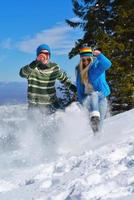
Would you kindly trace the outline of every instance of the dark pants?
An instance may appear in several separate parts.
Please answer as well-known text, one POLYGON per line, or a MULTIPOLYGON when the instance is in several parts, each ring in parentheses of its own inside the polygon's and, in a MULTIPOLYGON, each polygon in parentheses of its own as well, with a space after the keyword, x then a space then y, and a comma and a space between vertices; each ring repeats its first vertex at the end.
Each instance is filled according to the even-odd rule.
POLYGON ((58 110, 60 107, 60 106, 58 102, 59 101, 55 101, 55 102, 49 105, 42 105, 30 104, 28 105, 28 109, 30 112, 39 111, 41 113, 45 113, 46 115, 55 113, 57 109, 58 110))

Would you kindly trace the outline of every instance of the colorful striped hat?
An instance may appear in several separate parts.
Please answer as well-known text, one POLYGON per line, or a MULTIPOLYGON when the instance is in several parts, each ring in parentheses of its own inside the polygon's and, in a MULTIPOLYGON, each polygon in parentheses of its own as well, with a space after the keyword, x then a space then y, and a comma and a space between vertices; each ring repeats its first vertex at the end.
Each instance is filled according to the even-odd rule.
POLYGON ((79 49, 80 55, 80 57, 93 56, 92 51, 92 49, 91 48, 86 46, 87 47, 83 47, 79 49))

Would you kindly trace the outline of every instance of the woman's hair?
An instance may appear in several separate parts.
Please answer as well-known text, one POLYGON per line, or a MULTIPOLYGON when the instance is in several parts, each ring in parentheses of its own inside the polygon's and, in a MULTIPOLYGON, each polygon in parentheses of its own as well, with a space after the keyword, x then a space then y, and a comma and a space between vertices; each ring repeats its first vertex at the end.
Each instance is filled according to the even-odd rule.
POLYGON ((93 89, 92 88, 92 85, 89 83, 88 72, 91 65, 93 61, 93 58, 91 57, 89 57, 91 60, 89 64, 88 65, 84 65, 82 59, 80 61, 79 65, 79 69, 80 73, 81 81, 88 89, 89 90, 93 89))
POLYGON ((92 57, 90 57, 86 59, 90 59, 89 62, 91 62, 87 65, 84 65, 82 60, 84 59, 82 59, 80 60, 79 67, 81 78, 82 83, 86 82, 87 80, 88 82, 88 71, 90 67, 90 66, 93 62, 93 58, 92 57))

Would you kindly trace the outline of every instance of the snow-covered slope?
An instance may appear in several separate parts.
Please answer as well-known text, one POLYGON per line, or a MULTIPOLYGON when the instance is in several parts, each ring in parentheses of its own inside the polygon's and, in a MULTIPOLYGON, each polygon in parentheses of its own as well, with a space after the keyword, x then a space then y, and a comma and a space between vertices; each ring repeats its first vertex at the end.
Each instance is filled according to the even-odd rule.
POLYGON ((134 109, 106 119, 104 125, 103 132, 96 136, 93 136, 91 129, 89 126, 88 117, 85 111, 81 110, 76 104, 73 104, 64 111, 59 111, 54 115, 50 116, 36 112, 31 116, 27 115, 27 109, 26 105, 8 106, 1 106, 0 109, 0 200, 134 200, 134 109))

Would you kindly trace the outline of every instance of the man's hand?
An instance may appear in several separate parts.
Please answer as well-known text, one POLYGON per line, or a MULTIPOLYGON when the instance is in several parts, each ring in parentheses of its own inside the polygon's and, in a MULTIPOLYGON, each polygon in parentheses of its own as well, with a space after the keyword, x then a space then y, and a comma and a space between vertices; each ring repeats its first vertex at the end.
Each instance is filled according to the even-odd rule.
POLYGON ((76 93, 73 93, 73 96, 71 98, 72 102, 75 101, 77 101, 77 97, 76 93))
POLYGON ((73 95, 71 99, 73 100, 71 101, 76 101, 77 99, 77 87, 73 84, 72 83, 69 89, 73 92, 73 95))
POLYGON ((39 61, 44 64, 48 64, 49 59, 49 55, 48 55, 44 53, 40 53, 37 58, 37 61, 39 61))
POLYGON ((35 60, 33 61, 29 64, 29 66, 31 69, 35 69, 36 68, 38 63, 40 62, 36 60, 35 60))
POLYGON ((77 93, 77 87, 73 84, 71 84, 69 88, 73 93, 77 93))

